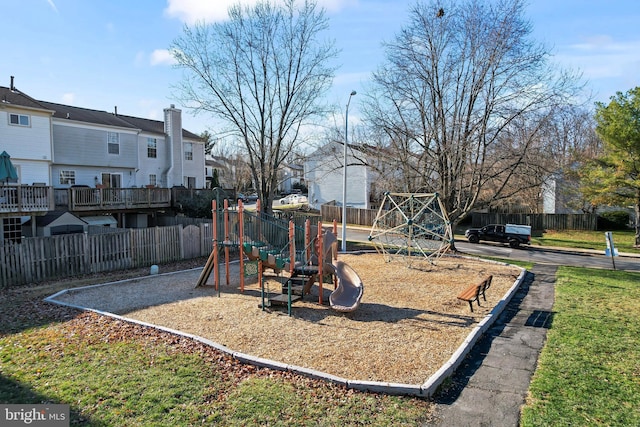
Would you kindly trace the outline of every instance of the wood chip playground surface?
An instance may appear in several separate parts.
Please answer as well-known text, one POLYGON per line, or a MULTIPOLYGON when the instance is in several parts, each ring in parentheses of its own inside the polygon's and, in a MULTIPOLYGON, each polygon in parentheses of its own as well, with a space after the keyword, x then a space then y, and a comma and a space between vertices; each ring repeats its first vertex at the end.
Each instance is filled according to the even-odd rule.
MULTIPOLYGON (((239 262, 230 263, 228 286, 223 261, 220 269, 221 289, 215 291, 213 273, 204 287, 194 288, 202 268, 181 272, 146 276, 135 279, 69 290, 56 296, 55 301, 111 313, 199 336, 245 354, 312 369, 351 380, 422 384, 447 362, 472 330, 492 309, 513 285, 521 271, 518 267, 463 257, 443 256, 432 264, 427 261, 413 261, 410 269, 400 258, 387 263, 381 254, 374 253, 361 254, 339 254, 338 258, 353 267, 363 281, 364 293, 360 307, 352 313, 339 313, 331 310, 327 301, 334 285, 324 284, 324 304, 319 304, 317 283, 312 290, 312 294, 293 304, 292 316, 288 316, 286 306, 261 309, 260 287, 255 279, 249 280, 242 294, 239 289, 239 262), (469 285, 480 281, 488 275, 493 275, 492 284, 480 308, 474 303, 474 313, 470 312, 468 303, 457 299, 457 295, 469 285)), ((269 276, 264 286, 274 293, 280 291, 281 284, 269 276)))

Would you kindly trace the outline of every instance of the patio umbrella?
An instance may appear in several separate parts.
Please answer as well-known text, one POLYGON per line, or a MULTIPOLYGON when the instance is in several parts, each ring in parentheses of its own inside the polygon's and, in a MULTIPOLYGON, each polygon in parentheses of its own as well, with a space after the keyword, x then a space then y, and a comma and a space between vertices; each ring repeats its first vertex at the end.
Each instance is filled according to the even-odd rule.
POLYGON ((17 172, 10 159, 9 154, 4 150, 0 155, 0 182, 4 181, 4 182, 8 183, 8 181, 17 181, 18 177, 17 172))

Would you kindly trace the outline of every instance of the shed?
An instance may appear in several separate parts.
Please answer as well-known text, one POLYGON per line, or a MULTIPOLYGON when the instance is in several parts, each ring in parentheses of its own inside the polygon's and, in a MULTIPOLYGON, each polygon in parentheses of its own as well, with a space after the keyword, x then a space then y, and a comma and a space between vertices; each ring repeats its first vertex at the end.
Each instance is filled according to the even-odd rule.
POLYGON ((100 215, 96 216, 85 216, 81 218, 89 225, 92 226, 101 226, 113 228, 117 228, 117 220, 111 215, 100 215))
POLYGON ((32 236, 33 232, 32 222, 34 217, 23 224, 23 235, 35 237, 44 237, 65 234, 82 233, 88 231, 88 224, 80 218, 69 212, 63 211, 49 211, 46 215, 35 217, 36 226, 35 229, 35 236, 32 236))

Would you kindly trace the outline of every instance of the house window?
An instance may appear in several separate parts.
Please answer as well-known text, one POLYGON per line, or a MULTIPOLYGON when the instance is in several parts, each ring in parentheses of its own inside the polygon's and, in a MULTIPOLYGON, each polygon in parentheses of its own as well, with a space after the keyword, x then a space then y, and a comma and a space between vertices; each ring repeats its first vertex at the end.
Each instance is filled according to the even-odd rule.
POLYGON ((157 186, 157 178, 156 174, 150 174, 149 177, 149 185, 157 186))
POLYGON ((185 160, 193 160, 193 144, 191 143, 186 143, 184 144, 185 150, 185 160))
POLYGON ((6 240, 16 243, 20 243, 22 235, 21 217, 10 217, 2 220, 2 233, 0 237, 2 237, 6 240))
POLYGON ((157 142, 156 138, 147 138, 147 157, 150 158, 157 158, 157 142))
POLYGON ((119 149, 120 143, 119 138, 119 134, 114 132, 108 132, 108 153, 111 154, 119 155, 119 149))
POLYGON ((23 126, 30 126, 30 116, 26 115, 18 114, 10 114, 10 124, 14 125, 23 126))
POLYGON ((76 183, 75 176, 75 171, 71 170, 61 170, 60 173, 60 184, 65 185, 73 185, 76 183))

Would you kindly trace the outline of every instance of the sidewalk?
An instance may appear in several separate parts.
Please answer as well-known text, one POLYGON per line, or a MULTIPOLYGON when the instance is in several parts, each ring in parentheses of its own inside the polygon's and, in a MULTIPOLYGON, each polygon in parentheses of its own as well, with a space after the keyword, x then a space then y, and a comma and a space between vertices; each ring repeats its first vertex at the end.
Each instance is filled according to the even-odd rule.
POLYGON ((545 342, 547 330, 551 325, 553 318, 554 288, 557 266, 536 264, 527 275, 519 289, 495 323, 477 343, 452 378, 452 384, 450 388, 434 397, 437 407, 435 413, 436 421, 428 425, 439 426, 518 426, 521 407, 524 403, 532 375, 536 369, 538 356, 545 342))

